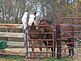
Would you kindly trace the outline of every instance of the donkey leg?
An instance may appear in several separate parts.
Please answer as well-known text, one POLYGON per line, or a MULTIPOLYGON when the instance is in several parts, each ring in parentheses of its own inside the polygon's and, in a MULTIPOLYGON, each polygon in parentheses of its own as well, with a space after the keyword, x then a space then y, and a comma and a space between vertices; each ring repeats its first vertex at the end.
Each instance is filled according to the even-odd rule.
POLYGON ((53 58, 54 56, 54 54, 53 47, 51 47, 52 55, 53 58))
POLYGON ((72 56, 74 56, 74 48, 72 48, 72 56))
POLYGON ((71 56, 71 49, 69 47, 69 55, 67 56, 71 56))
POLYGON ((34 52, 34 48, 33 45, 34 47, 34 42, 32 40, 32 58, 35 56, 34 52))
MULTIPOLYGON (((42 42, 40 40, 39 45, 40 46, 42 46, 42 42)), ((42 47, 38 48, 40 49, 40 52, 42 52, 42 47)))

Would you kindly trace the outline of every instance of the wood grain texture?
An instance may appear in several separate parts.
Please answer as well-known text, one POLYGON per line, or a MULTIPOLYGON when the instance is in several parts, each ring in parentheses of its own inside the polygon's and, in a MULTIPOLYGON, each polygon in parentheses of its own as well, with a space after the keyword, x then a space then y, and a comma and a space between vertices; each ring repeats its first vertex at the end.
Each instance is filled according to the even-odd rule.
POLYGON ((0 28, 22 28, 23 27, 22 24, 0 24, 0 28))
POLYGON ((0 37, 15 37, 20 38, 24 38, 24 34, 23 33, 19 33, 9 32, 0 32, 0 37))

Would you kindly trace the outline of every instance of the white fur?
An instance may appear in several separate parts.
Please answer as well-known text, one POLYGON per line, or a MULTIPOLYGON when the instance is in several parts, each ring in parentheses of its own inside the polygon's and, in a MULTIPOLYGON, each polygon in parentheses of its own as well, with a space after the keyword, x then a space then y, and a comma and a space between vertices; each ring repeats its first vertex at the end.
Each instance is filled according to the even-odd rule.
MULTIPOLYGON (((25 12, 22 18, 22 23, 25 30, 27 26, 27 18, 28 14, 29 13, 25 12)), ((30 13, 29 15, 28 26, 31 26, 34 21, 35 16, 34 13, 30 13)))
POLYGON ((29 13, 25 12, 22 18, 22 23, 25 30, 27 26, 27 18, 28 14, 29 13))
POLYGON ((34 21, 35 16, 32 12, 29 16, 29 18, 28 25, 31 26, 34 21))

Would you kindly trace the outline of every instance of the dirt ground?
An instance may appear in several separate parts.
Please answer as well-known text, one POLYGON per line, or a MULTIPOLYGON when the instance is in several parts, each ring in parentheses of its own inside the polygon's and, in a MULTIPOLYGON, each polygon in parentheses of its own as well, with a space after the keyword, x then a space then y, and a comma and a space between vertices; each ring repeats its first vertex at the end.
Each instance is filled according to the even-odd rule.
POLYGON ((81 56, 75 56, 71 59, 73 59, 73 61, 81 61, 81 56))
MULTIPOLYGON (((75 55, 73 57, 69 57, 74 61, 81 61, 81 48, 76 48, 75 51, 75 55)), ((6 53, 17 53, 15 54, 20 53, 24 53, 25 51, 25 49, 19 48, 14 48, 16 49, 12 48, 10 49, 5 49, 6 53)), ((44 61, 41 59, 25 59, 25 61, 44 61)), ((31 50, 30 49, 30 51, 31 51, 31 50)))

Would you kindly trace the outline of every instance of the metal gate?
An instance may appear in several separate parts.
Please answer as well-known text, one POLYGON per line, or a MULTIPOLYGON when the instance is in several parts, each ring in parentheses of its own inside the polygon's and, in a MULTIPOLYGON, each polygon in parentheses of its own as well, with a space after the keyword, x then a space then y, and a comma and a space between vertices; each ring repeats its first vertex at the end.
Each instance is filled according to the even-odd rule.
MULTIPOLYGON (((65 45, 65 44, 74 44, 74 47, 77 47, 75 46, 80 47, 81 42, 80 44, 76 44, 79 42, 80 42, 81 38, 81 17, 61 17, 60 21, 60 25, 61 35, 61 42, 62 46, 66 46, 65 45), (63 40, 67 40, 68 41, 68 38, 73 38, 73 41, 72 42, 68 42, 66 43, 64 44, 63 41, 63 40)), ((69 54, 68 49, 72 49, 71 48, 65 47, 64 48, 62 47, 62 53, 61 53, 63 56, 67 56, 69 54)), ((77 49, 79 48, 74 48, 74 55, 77 54, 76 51, 78 52, 77 49)), ((80 54, 81 54, 81 53, 80 52, 80 54)))
POLYGON ((35 27, 41 27, 39 26, 44 27, 51 27, 53 31, 51 32, 42 32, 44 33, 36 32, 28 32, 27 36, 30 35, 38 35, 36 34, 41 35, 51 34, 52 36, 52 38, 51 39, 45 38, 46 39, 42 38, 44 39, 41 38, 37 39, 33 39, 29 38, 27 39, 27 43, 29 43, 29 45, 27 45, 26 50, 26 57, 29 58, 40 58, 53 57, 55 56, 55 30, 54 32, 55 26, 53 25, 39 25, 35 27), (52 44, 50 45, 48 45, 49 40, 50 41, 52 41, 52 44), (47 44, 46 46, 43 42, 45 41, 47 44), (53 51, 51 51, 51 48, 53 48, 53 51), (40 45, 35 45, 38 44, 41 43, 40 45), (41 48, 41 52, 40 50, 41 48))
MULTIPOLYGON (((29 42, 35 42, 32 44, 27 45, 26 50, 26 57, 29 58, 44 58, 51 57, 55 57, 55 54, 58 54, 56 55, 60 54, 60 52, 56 51, 58 50, 55 51, 56 43, 56 39, 57 41, 56 36, 56 24, 52 25, 40 25, 35 27, 41 27, 39 26, 44 27, 51 27, 53 30, 53 32, 45 32, 41 33, 35 32, 28 32, 27 36, 28 35, 31 34, 36 35, 37 34, 41 35, 42 33, 42 35, 47 34, 51 34, 52 35, 52 39, 47 39, 49 38, 45 39, 47 38, 43 39, 42 38, 36 39, 27 39, 27 42, 31 43, 29 42), (47 43, 48 44, 48 41, 52 41, 52 45, 44 45, 44 43, 41 42, 46 41, 47 43), (33 44, 36 42, 39 42, 43 44, 39 45, 33 44), (53 51, 49 50, 51 49, 48 49, 52 47, 53 49, 53 51), (39 47, 40 49, 41 47, 42 51, 40 51, 39 47)), ((69 52, 69 49, 74 49, 75 54, 77 49, 75 48, 74 47, 78 46, 76 47, 81 47, 77 45, 79 44, 75 44, 81 40, 81 31, 80 30, 81 26, 80 28, 81 24, 80 26, 81 18, 79 17, 61 17, 60 20, 60 27, 61 35, 60 33, 61 39, 60 40, 62 49, 61 49, 61 54, 63 57, 68 56, 69 52), (68 46, 67 48, 67 44, 74 44, 74 46, 69 48, 68 46), (66 42, 62 42, 64 41, 68 41, 69 38, 72 38, 73 40, 74 41, 66 42)))

